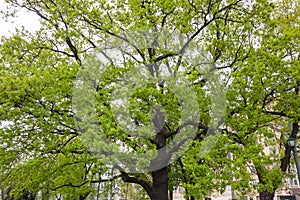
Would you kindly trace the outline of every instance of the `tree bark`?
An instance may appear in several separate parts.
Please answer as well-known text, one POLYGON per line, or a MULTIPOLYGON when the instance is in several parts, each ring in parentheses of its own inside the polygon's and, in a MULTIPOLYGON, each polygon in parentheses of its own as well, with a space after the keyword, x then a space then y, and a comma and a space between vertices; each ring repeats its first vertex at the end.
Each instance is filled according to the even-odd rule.
MULTIPOLYGON (((281 159, 281 163, 280 167, 282 172, 286 172, 287 170, 287 168, 290 162, 291 154, 291 147, 288 146, 287 142, 286 140, 285 149, 285 154, 283 158, 281 159)), ((273 200, 273 199, 275 195, 275 189, 273 192, 263 191, 260 192, 260 200, 273 200)), ((292 125, 292 129, 290 135, 291 138, 296 138, 297 134, 299 131, 299 125, 297 122, 293 122, 292 125)), ((255 168, 257 169, 257 173, 259 180, 260 183, 265 184, 265 183, 262 179, 261 175, 259 171, 259 169, 255 168)))
POLYGON ((262 191, 261 193, 260 191, 260 200, 273 200, 275 192, 276 191, 270 192, 266 191, 262 191))
MULTIPOLYGON (((259 192, 260 200, 273 200, 273 199, 275 195, 275 190, 278 188, 274 188, 272 192, 267 191, 263 191, 259 192)), ((263 178, 262 174, 260 172, 260 168, 256 169, 257 171, 257 175, 260 183, 264 185, 266 184, 265 180, 263 178)))
POLYGON ((169 193, 169 200, 173 200, 173 190, 170 190, 169 193))
POLYGON ((168 173, 168 167, 165 167, 161 169, 153 172, 152 173, 153 181, 152 190, 152 194, 150 195, 151 199, 152 200, 168 200, 168 182, 169 178, 168 173))
MULTIPOLYGON (((291 147, 288 146, 287 142, 286 140, 285 149, 285 154, 283 158, 281 160, 281 165, 280 167, 283 172, 286 172, 288 166, 290 161, 291 153, 291 149, 292 151, 291 147)), ((291 138, 296 138, 297 134, 299 131, 299 124, 297 122, 293 122, 292 125, 292 129, 290 135, 291 138)))
POLYGON ((164 114, 157 108, 156 114, 152 121, 158 131, 152 143, 156 145, 156 149, 158 153, 157 157, 151 160, 149 168, 151 171, 152 179, 151 183, 138 177, 131 176, 125 172, 121 168, 122 180, 125 182, 138 184, 142 186, 145 190, 149 196, 151 200, 169 200, 169 192, 168 188, 169 176, 168 164, 170 157, 169 158, 165 147, 167 143, 167 135, 166 130, 164 126, 164 114))
POLYGON ((151 200, 168 200, 168 195, 169 191, 168 188, 169 176, 168 165, 169 159, 167 158, 167 154, 166 149, 164 149, 167 143, 166 131, 164 125, 164 121, 165 116, 164 116, 163 112, 159 111, 161 110, 157 108, 155 117, 152 120, 156 128, 156 130, 160 130, 159 131, 156 135, 153 141, 156 146, 157 151, 158 149, 158 154, 157 158, 156 158, 151 161, 150 168, 154 167, 158 169, 152 172, 152 191, 151 189, 152 194, 150 196, 151 200))

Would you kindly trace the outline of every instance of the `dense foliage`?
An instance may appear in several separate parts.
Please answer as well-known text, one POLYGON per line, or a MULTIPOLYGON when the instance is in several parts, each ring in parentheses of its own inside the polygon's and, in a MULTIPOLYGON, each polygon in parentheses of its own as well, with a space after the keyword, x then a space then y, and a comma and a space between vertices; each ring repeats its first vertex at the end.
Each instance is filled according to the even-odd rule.
POLYGON ((41 28, 33 34, 20 29, 11 36, 1 38, 0 51, 0 118, 2 125, 0 132, 0 181, 6 197, 17 199, 34 199, 35 195, 43 199, 63 198, 68 199, 87 199, 98 195, 100 186, 105 194, 112 193, 112 188, 119 182, 121 193, 131 183, 140 185, 145 191, 140 194, 127 194, 133 198, 144 198, 146 192, 152 200, 167 200, 169 191, 178 186, 185 188, 185 197, 201 199, 213 191, 222 193, 229 184, 242 195, 260 192, 262 200, 272 199, 275 190, 283 185, 290 158, 290 148, 285 144, 288 137, 297 138, 299 129, 299 89, 300 81, 299 52, 299 2, 290 0, 271 2, 264 0, 251 1, 247 0, 130 0, 120 1, 76 0, 72 1, 56 0, 6 0, 12 9, 6 14, 10 16, 22 8, 34 13, 40 18, 41 28), (94 58, 94 52, 103 55, 108 62, 104 64, 94 58), (112 106, 111 102, 125 98, 127 103, 112 106), (120 54, 107 54, 107 49, 116 49, 120 54), (259 180, 257 185, 252 183, 253 176, 259 180), (207 139, 206 134, 215 135, 212 140, 207 139), (128 150, 120 152, 119 145, 128 150), (115 158, 123 164, 112 162, 115 158))

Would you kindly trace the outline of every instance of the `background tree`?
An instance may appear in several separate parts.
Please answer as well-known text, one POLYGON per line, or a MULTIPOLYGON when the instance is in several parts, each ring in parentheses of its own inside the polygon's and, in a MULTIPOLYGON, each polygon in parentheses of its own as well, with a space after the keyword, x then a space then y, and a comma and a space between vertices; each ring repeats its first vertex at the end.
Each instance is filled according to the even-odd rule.
POLYGON ((234 74, 232 89, 229 94, 237 100, 228 101, 232 103, 231 114, 228 121, 232 130, 236 132, 235 140, 246 148, 249 145, 261 146, 259 148, 264 149, 268 148, 271 154, 259 153, 257 157, 249 158, 255 167, 255 170, 259 180, 258 189, 261 199, 273 199, 275 192, 282 184, 282 177, 286 174, 290 159, 291 148, 287 146, 287 140, 289 137, 296 138, 299 131, 299 116, 296 114, 299 107, 298 103, 299 96, 298 92, 299 88, 298 73, 298 46, 299 38, 297 29, 299 10, 299 4, 293 1, 281 1, 276 3, 276 8, 265 22, 265 26, 261 30, 257 30, 259 34, 258 41, 258 45, 250 56, 234 74))

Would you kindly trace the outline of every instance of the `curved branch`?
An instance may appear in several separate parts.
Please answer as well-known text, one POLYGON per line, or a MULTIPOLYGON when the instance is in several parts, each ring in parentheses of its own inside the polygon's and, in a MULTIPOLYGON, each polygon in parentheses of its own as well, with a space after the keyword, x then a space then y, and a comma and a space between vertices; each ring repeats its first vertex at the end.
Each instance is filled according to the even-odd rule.
POLYGON ((202 123, 191 122, 193 121, 189 121, 181 125, 174 131, 166 133, 166 138, 170 137, 179 133, 184 127, 189 126, 193 126, 199 128, 197 129, 202 129, 206 131, 208 130, 208 127, 201 124, 202 123))
POLYGON ((115 167, 120 171, 121 175, 121 177, 124 182, 137 184, 143 187, 148 194, 152 194, 153 192, 152 185, 153 184, 149 182, 141 179, 137 177, 130 176, 129 174, 124 171, 124 169, 117 165, 115 167))

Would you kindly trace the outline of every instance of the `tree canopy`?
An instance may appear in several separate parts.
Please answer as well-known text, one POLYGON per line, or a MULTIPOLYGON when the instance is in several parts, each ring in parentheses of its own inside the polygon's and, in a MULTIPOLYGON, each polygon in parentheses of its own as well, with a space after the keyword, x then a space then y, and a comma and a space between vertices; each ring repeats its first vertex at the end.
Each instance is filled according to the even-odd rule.
POLYGON ((243 0, 140 0, 112 1, 76 0, 72 1, 50 0, 6 0, 12 9, 5 14, 10 17, 21 8, 36 14, 40 18, 41 28, 33 34, 19 28, 11 37, 2 37, 0 47, 0 118, 2 125, 0 132, 1 145, 0 150, 0 181, 9 197, 14 199, 39 197, 49 199, 61 196, 65 199, 87 199, 97 195, 100 183, 104 182, 111 186, 117 181, 138 184, 145 190, 151 200, 167 200, 174 186, 184 187, 186 198, 203 198, 212 191, 223 192, 228 184, 243 195, 258 191, 262 200, 271 199, 276 189, 283 185, 290 158, 290 149, 286 143, 288 137, 297 138, 299 129, 299 22, 299 3, 289 0, 270 2, 266 0, 247 1, 243 0), (259 183, 253 186, 253 173, 257 176, 259 183), (270 153, 266 153, 266 148, 271 149, 270 153))

